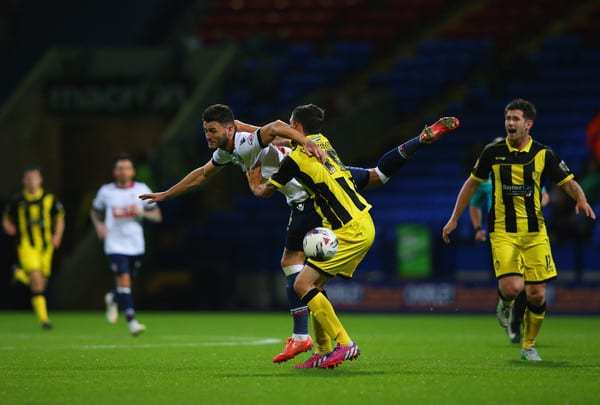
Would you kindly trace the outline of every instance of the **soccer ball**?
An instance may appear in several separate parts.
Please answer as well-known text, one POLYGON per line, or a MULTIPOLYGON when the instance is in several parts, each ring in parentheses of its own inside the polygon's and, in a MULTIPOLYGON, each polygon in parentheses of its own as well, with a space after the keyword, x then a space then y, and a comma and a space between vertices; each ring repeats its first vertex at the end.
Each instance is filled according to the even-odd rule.
POLYGON ((330 259, 337 253, 338 247, 338 241, 336 236, 332 230, 322 227, 318 227, 308 231, 303 240, 303 248, 305 256, 318 261, 325 261, 330 259))

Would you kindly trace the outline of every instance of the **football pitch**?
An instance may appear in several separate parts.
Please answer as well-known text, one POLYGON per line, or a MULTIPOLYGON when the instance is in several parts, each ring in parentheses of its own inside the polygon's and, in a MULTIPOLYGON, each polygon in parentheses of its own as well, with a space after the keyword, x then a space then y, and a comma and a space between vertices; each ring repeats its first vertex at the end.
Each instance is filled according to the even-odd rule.
POLYGON ((31 313, 4 313, 0 314, 0 403, 107 404, 133 403, 140 404, 317 404, 476 403, 550 403, 565 404, 596 403, 600 402, 600 317, 548 316, 537 346, 544 362, 535 364, 519 361, 519 347, 510 344, 492 316, 342 314, 342 320, 363 351, 361 357, 334 370, 297 370, 292 368, 293 361, 279 365, 271 364, 271 357, 281 349, 283 339, 289 332, 290 318, 284 314, 244 313, 141 313, 140 319, 149 330, 138 338, 129 337, 123 319, 116 325, 108 325, 101 313, 51 313, 55 329, 48 332, 38 328, 31 313))

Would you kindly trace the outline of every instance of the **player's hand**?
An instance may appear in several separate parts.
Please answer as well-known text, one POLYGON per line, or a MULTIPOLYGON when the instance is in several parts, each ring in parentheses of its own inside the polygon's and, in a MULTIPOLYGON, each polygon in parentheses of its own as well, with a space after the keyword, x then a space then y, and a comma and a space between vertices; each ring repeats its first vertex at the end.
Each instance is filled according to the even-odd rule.
POLYGON ((590 218, 594 220, 596 219, 596 216, 594 211, 587 201, 583 201, 585 202, 577 202, 575 208, 576 215, 581 213, 590 218))
POLYGON ((326 152, 319 147, 316 143, 311 140, 308 140, 306 144, 304 145, 304 149, 309 156, 313 156, 317 157, 323 164, 326 161, 327 157, 327 152, 326 152))
POLYGON ((15 236, 17 232, 16 230, 16 226, 11 222, 8 220, 4 220, 3 223, 4 229, 7 235, 11 236, 15 236))
POLYGON ((168 193, 163 191, 164 192, 160 192, 145 194, 140 195, 139 198, 142 200, 149 200, 156 203, 164 201, 168 199, 169 198, 168 193))
POLYGON ((450 219, 447 223, 443 228, 442 233, 442 238, 446 244, 450 243, 450 240, 449 235, 456 229, 457 225, 457 221, 450 219))
POLYGON ((475 236, 475 240, 479 242, 485 242, 487 239, 487 234, 486 230, 482 229, 480 229, 476 232, 475 236))
POLYGON ((259 162, 256 166, 246 172, 246 174, 250 187, 252 188, 261 184, 263 181, 261 170, 261 166, 259 162))
POLYGON ((95 230, 96 228, 96 233, 99 239, 102 240, 106 239, 107 233, 108 233, 106 225, 102 223, 100 223, 96 225, 95 230))

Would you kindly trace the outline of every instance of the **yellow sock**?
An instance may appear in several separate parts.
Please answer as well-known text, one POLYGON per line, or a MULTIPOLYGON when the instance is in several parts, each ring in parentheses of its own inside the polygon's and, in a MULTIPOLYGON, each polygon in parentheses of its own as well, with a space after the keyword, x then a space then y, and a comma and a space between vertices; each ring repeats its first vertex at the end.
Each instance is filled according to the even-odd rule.
POLYGON ((31 300, 32 306, 40 322, 43 323, 48 322, 48 315, 47 311, 46 300, 43 294, 35 294, 31 300))
POLYGON ((316 339, 318 352, 321 354, 325 354, 331 352, 333 349, 332 341, 331 337, 327 334, 323 328, 319 323, 315 317, 311 313, 311 318, 314 331, 316 339))
POLYGON ((537 335, 538 335, 545 317, 545 311, 546 307, 545 303, 541 306, 538 307, 528 303, 528 305, 523 318, 524 324, 524 335, 523 337, 522 346, 525 350, 535 346, 535 342, 537 335))
POLYGON ((15 268, 13 274, 14 279, 23 284, 27 286, 30 284, 29 276, 27 274, 23 269, 19 268, 15 268))
POLYGON ((302 299, 309 308, 312 314, 323 329, 325 333, 334 339, 341 345, 350 345, 352 342, 349 336, 339 320, 329 300, 317 289, 313 289, 306 294, 302 299))

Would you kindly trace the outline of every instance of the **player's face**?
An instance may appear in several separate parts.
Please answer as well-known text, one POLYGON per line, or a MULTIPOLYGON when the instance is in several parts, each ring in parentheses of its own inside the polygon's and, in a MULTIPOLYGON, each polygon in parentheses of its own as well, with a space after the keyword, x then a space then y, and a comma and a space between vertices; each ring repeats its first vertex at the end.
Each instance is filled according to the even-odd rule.
POLYGON ((533 123, 531 120, 525 118, 522 110, 508 110, 505 115, 505 127, 508 139, 511 141, 517 142, 523 139, 528 135, 533 123))
POLYGON ((117 183, 122 184, 127 184, 131 182, 135 176, 135 170, 133 164, 130 160, 120 160, 117 161, 113 170, 113 175, 117 183))
POLYGON ((33 193, 37 191, 41 188, 43 180, 40 171, 36 170, 31 170, 24 173, 23 180, 23 184, 25 189, 29 192, 33 193))
POLYGON ((228 135, 232 136, 235 131, 235 126, 232 124, 226 124, 224 125, 216 121, 209 122, 203 122, 205 136, 209 149, 216 149, 218 148, 225 149, 228 141, 228 135))

